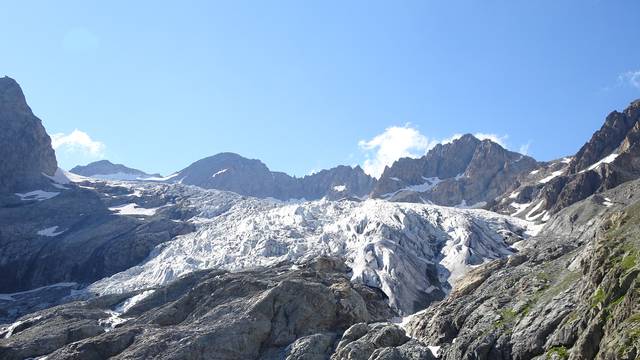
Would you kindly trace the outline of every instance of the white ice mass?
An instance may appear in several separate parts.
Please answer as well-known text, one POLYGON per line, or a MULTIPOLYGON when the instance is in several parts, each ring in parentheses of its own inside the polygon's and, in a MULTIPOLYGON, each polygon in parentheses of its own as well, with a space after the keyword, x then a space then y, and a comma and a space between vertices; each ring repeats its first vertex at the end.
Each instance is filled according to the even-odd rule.
MULTIPOLYGON (((320 255, 328 255, 344 257, 353 270, 352 279, 379 288, 389 296, 390 304, 404 314, 409 314, 419 309, 420 301, 436 293, 446 293, 452 283, 469 269, 488 261, 511 254, 513 250, 504 239, 509 236, 526 237, 526 232, 534 228, 526 221, 482 210, 459 209, 429 205, 404 203, 393 203, 381 200, 353 201, 331 201, 323 200, 292 204, 242 197, 227 192, 180 187, 184 191, 191 191, 188 205, 197 209, 199 215, 189 220, 198 226, 195 232, 180 236, 157 247, 144 263, 90 285, 90 292, 105 294, 150 288, 170 282, 180 276, 200 269, 219 268, 235 271, 287 261, 299 263, 320 255)), ((127 209, 139 211, 132 203, 127 209)))

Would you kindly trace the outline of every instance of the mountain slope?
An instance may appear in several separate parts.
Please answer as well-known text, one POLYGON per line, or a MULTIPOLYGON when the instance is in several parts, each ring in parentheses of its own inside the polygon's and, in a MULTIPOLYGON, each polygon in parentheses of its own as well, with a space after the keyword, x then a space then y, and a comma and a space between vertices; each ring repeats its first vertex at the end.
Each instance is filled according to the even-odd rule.
POLYGON ((640 100, 631 103, 623 112, 615 111, 608 115, 603 125, 581 149, 574 156, 546 164, 528 174, 519 178, 510 191, 498 198, 491 208, 496 211, 533 220, 548 220, 550 215, 595 193, 599 193, 640 177, 640 100))
POLYGON ((51 146, 51 140, 43 127, 40 119, 35 116, 27 104, 23 92, 16 81, 6 76, 0 79, 0 159, 0 192, 10 191, 29 190, 41 185, 46 179, 42 175, 42 173, 53 176, 57 168, 57 163, 54 152, 51 146))
POLYGON ((492 201, 510 188, 514 179, 538 166, 537 162, 530 157, 506 150, 499 145, 489 140, 481 141, 469 133, 449 143, 437 145, 424 156, 418 159, 404 158, 397 161, 390 167, 385 169, 372 194, 373 197, 396 201, 426 202, 449 206, 476 206, 481 207, 492 201))
POLYGON ((84 166, 76 166, 70 170, 70 172, 82 176, 108 180, 140 180, 152 177, 159 177, 159 174, 148 174, 140 170, 127 167, 121 164, 114 164, 107 160, 95 161, 84 166))
POLYGON ((167 181, 199 186, 203 188, 231 191, 244 195, 266 198, 270 197, 281 200, 298 199, 312 200, 327 197, 333 199, 348 197, 363 197, 371 191, 375 180, 364 173, 360 167, 340 166, 300 178, 292 177, 284 173, 270 171, 265 164, 258 160, 248 159, 233 153, 221 153, 216 155, 199 160, 179 172, 168 177, 167 181))
POLYGON ((636 180, 620 186, 603 194, 611 203, 604 202, 600 195, 594 195, 563 210, 551 219, 540 234, 524 243, 519 254, 506 260, 500 260, 474 270, 458 284, 446 300, 414 316, 408 326, 411 335, 426 343, 441 346, 441 359, 622 359, 633 360, 640 356, 640 241, 640 182, 636 180))

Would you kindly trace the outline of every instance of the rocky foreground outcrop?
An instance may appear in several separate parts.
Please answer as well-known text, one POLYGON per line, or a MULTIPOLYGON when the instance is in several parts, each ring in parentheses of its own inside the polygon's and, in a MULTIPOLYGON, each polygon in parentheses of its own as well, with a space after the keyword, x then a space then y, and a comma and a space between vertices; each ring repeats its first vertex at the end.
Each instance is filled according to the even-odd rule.
POLYGON ((0 160, 0 192, 21 191, 27 189, 32 190, 34 186, 40 186, 45 179, 42 174, 53 175, 58 167, 54 151, 51 146, 51 140, 44 128, 40 119, 35 116, 26 102, 23 92, 16 81, 6 76, 0 79, 0 160))
POLYGON ((408 325, 410 335, 424 342, 442 346, 441 359, 601 359, 638 359, 640 352, 640 181, 633 181, 600 195, 595 195, 562 211, 548 223, 543 233, 525 244, 519 254, 489 264, 472 271, 453 291, 447 299, 415 316, 408 325))
POLYGON ((337 349, 332 359, 433 359, 427 347, 408 338, 402 329, 392 324, 366 325, 394 316, 380 290, 350 283, 344 263, 340 259, 320 257, 297 269, 285 264, 269 268, 233 273, 216 270, 206 270, 190 274, 167 286, 135 294, 113 295, 69 303, 28 315, 0 332, 0 357, 8 360, 48 355, 47 359, 148 359, 327 359, 337 349))

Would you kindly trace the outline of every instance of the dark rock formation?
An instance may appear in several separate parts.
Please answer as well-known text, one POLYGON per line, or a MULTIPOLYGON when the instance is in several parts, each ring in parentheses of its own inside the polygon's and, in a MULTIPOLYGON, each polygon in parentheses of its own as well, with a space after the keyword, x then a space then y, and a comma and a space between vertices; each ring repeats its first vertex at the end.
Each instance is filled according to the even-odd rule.
MULTIPOLYGON (((122 302, 135 294, 113 295, 63 305, 28 315, 13 326, 0 333, 0 357, 4 359, 20 359, 50 354, 48 359, 101 359, 109 357, 133 359, 159 358, 174 359, 328 359, 341 333, 355 323, 381 321, 389 314, 389 308, 379 314, 375 309, 385 308, 385 300, 381 292, 373 299, 369 293, 365 296, 350 282, 343 262, 334 258, 319 258, 296 270, 291 270, 290 264, 236 273, 209 270, 193 273, 167 286, 150 292, 139 302, 123 310, 122 302)), ((404 332, 394 326, 394 336, 377 336, 381 340, 377 347, 406 343, 404 332)), ((398 359, 417 359, 417 357, 402 357, 398 359)))
MULTIPOLYGON (((148 195, 153 203, 145 203, 145 193, 133 197, 129 189, 103 186, 99 192, 67 183, 64 189, 57 189, 57 195, 47 200, 22 200, 15 197, 0 202, 0 270, 0 292, 14 292, 61 282, 76 282, 86 284, 128 268, 142 261, 149 253, 153 247, 178 235, 192 230, 192 226, 185 223, 172 221, 171 206, 166 207, 154 216, 130 216, 118 215, 107 208, 118 204, 136 202, 148 207, 159 206, 176 200, 148 195)), ((102 186, 98 184, 87 183, 83 186, 102 186)))
POLYGON ((546 218, 568 206, 586 198, 595 193, 599 193, 640 177, 640 101, 635 101, 622 112, 615 111, 608 115, 603 125, 581 149, 572 157, 542 165, 533 172, 521 176, 514 182, 513 187, 489 206, 493 211, 514 214, 522 204, 528 204, 526 211, 519 212, 518 216, 538 220, 546 218), (510 194, 518 194, 527 191, 528 199, 525 203, 510 194))
POLYGON ((34 115, 27 103, 20 87, 16 81, 6 76, 0 79, 0 159, 0 192, 12 192, 26 190, 31 190, 43 184, 46 179, 41 174, 54 175, 57 168, 57 163, 50 139, 42 125, 41 120, 34 115))

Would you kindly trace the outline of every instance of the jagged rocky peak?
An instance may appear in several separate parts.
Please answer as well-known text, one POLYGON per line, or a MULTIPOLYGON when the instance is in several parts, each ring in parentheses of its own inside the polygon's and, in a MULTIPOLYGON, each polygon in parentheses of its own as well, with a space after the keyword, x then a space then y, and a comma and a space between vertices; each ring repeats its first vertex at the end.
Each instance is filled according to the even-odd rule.
POLYGON ((71 169, 70 172, 87 177, 92 177, 100 179, 115 180, 137 180, 152 177, 159 177, 159 174, 149 174, 140 170, 128 167, 122 164, 115 164, 107 160, 100 160, 88 164, 84 166, 77 166, 71 169))
POLYGON ((373 187, 376 180, 365 174, 361 167, 340 166, 300 178, 293 177, 285 173, 272 171, 263 163, 259 160, 245 158, 235 153, 221 153, 216 155, 199 160, 177 173, 170 176, 169 181, 198 186, 204 188, 232 191, 242 195, 264 198, 270 197, 282 200, 297 199, 303 199, 311 200, 326 197, 333 199, 347 197, 361 197, 367 195, 373 187))
POLYGON ((593 134, 592 138, 581 148, 575 156, 575 160, 572 162, 569 173, 577 173, 588 168, 598 161, 613 153, 617 150, 628 134, 638 122, 640 118, 640 99, 633 102, 622 112, 614 111, 607 116, 605 122, 601 128, 593 134))
POLYGON ((640 100, 635 100, 622 112, 614 111, 607 116, 603 125, 582 147, 573 157, 569 157, 543 164, 538 168, 518 180, 513 189, 498 199, 491 209, 499 212, 537 221, 548 221, 551 215, 595 193, 599 193, 640 177, 640 100))
POLYGON ((429 202, 442 205, 455 206, 484 206, 509 189, 516 178, 538 166, 538 164, 533 158, 507 150, 498 144, 489 140, 481 140, 470 134, 466 134, 446 144, 438 144, 424 156, 418 159, 406 158, 401 159, 385 170, 373 192, 373 196, 394 201, 429 202))
POLYGON ((0 164, 0 192, 30 189, 41 184, 45 179, 41 174, 54 175, 57 168, 57 163, 54 151, 51 146, 51 139, 47 134, 40 120, 32 112, 18 83, 11 78, 6 76, 0 79, 0 156, 2 160, 0 164))

